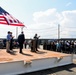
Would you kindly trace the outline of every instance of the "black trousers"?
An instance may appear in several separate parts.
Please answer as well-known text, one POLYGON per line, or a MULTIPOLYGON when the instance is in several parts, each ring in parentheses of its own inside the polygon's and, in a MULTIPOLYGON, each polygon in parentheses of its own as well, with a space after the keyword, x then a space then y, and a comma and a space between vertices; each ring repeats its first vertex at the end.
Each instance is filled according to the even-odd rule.
POLYGON ((38 41, 36 41, 35 49, 37 52, 38 45, 38 41))
POLYGON ((20 51, 18 52, 22 53, 23 45, 23 43, 19 43, 19 44, 20 51))
POLYGON ((13 48, 13 40, 10 40, 10 50, 14 49, 13 48))

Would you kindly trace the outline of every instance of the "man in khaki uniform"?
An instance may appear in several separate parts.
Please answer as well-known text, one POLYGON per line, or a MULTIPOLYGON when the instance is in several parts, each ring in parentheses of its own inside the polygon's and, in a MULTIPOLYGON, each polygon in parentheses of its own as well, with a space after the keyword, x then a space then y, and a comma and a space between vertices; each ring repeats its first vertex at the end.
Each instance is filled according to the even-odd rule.
POLYGON ((10 50, 10 39, 11 41, 10 31, 8 31, 6 42, 6 52, 8 52, 9 54, 10 50))

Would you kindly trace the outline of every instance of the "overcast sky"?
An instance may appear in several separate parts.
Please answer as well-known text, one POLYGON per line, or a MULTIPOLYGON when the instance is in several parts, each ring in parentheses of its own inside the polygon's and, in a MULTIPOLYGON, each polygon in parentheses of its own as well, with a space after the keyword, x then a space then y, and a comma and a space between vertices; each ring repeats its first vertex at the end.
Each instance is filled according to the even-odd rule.
MULTIPOLYGON (((8 12, 13 16, 18 19, 24 23, 26 27, 23 28, 24 33, 26 38, 33 38, 34 34, 37 33, 42 37, 39 38, 58 38, 58 25, 60 25, 60 38, 76 38, 76 0, 0 0, 0 6, 8 12)), ((0 23, 0 38, 6 38, 7 32, 8 30, 9 32, 9 30, 13 32, 13 34, 15 37, 16 39, 16 29, 17 27, 5 25, 1 25, 0 23)), ((20 34, 21 30, 20 26, 19 28, 18 26, 18 34, 20 34)))

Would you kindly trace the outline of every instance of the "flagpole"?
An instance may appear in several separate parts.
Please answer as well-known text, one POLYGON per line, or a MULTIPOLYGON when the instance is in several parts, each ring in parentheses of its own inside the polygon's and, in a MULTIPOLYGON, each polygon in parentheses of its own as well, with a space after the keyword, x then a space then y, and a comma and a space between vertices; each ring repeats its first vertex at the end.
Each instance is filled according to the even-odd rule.
POLYGON ((16 40, 18 36, 18 27, 16 27, 16 40))

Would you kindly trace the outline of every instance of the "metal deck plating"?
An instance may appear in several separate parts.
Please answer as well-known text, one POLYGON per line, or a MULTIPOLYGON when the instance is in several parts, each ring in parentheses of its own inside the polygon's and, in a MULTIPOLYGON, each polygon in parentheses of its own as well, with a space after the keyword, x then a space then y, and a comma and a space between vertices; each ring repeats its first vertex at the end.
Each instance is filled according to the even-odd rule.
POLYGON ((19 49, 15 49, 14 52, 14 54, 7 53, 6 50, 0 50, 0 74, 3 75, 12 75, 16 74, 27 73, 31 72, 45 69, 52 68, 65 65, 72 64, 73 62, 73 58, 72 54, 67 54, 56 52, 44 50, 39 50, 39 52, 35 53, 30 51, 30 49, 23 49, 23 54, 21 54, 19 53, 19 49))

